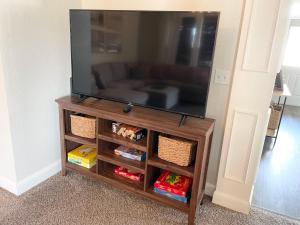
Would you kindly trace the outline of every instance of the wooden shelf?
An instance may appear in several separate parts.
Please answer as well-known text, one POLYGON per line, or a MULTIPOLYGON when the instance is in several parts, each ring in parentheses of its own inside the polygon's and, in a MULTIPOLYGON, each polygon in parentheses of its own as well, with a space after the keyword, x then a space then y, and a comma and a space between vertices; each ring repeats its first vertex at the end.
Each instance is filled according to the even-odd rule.
POLYGON ((187 212, 189 211, 189 205, 190 207, 189 201, 186 203, 181 202, 167 197, 160 194, 154 192, 153 187, 154 186, 149 186, 151 187, 147 188, 146 192, 150 194, 152 199, 154 199, 163 203, 174 207, 175 205, 176 207, 176 208, 182 211, 187 212))
POLYGON ((133 170, 139 173, 145 174, 145 162, 142 162, 125 158, 121 156, 114 154, 113 150, 105 149, 99 151, 99 155, 97 157, 98 159, 115 165, 127 168, 128 169, 133 170))
POLYGON ((115 181, 124 185, 130 186, 135 188, 136 189, 143 190, 144 186, 144 183, 142 182, 135 181, 128 179, 124 177, 118 176, 114 174, 114 170, 115 166, 113 165, 106 165, 103 170, 104 171, 101 171, 100 175, 115 181))
POLYGON ((166 206, 172 207, 188 214, 188 225, 194 224, 195 213, 197 205, 202 201, 208 164, 209 154, 207 147, 211 146, 212 136, 214 125, 214 120, 189 117, 182 126, 178 127, 178 123, 180 120, 180 115, 137 106, 129 113, 122 112, 126 104, 110 101, 91 98, 79 103, 76 97, 65 97, 57 100, 59 107, 62 169, 62 176, 66 175, 68 170, 75 171, 90 178, 108 183, 119 189, 129 191, 133 193, 138 194, 166 206), (195 141, 197 144, 197 154, 195 157, 195 161, 190 167, 182 167, 164 160, 158 158, 156 150, 158 146, 158 136, 160 133, 195 141), (162 169, 168 170, 180 175, 184 175, 193 178, 193 184, 191 192, 191 197, 188 203, 183 203, 159 194, 153 191, 153 183, 160 174, 162 169), (97 118, 96 128, 97 132, 97 139, 90 139, 84 138, 71 134, 71 127, 70 114, 76 112, 97 118), (97 165, 90 169, 85 168, 67 161, 67 154, 80 144, 84 144, 97 149, 97 165), (147 130, 147 136, 139 141, 133 141, 118 135, 111 131, 111 126, 113 121, 131 125, 137 127, 141 127, 147 130), (113 150, 119 145, 130 148, 133 148, 147 153, 148 158, 145 162, 141 162, 125 158, 121 156, 115 155, 113 150), (114 169, 119 166, 144 174, 144 180, 141 182, 134 181, 114 174, 114 169))
POLYGON ((92 174, 96 174, 96 165, 89 169, 75 164, 68 162, 66 162, 66 168, 73 170, 85 175, 92 174))
POLYGON ((168 170, 177 174, 186 176, 191 177, 193 178, 194 174, 194 167, 193 163, 191 166, 186 167, 180 166, 170 162, 166 161, 162 159, 158 158, 157 154, 155 154, 150 158, 148 160, 148 165, 154 166, 159 168, 162 169, 168 170))
POLYGON ((98 135, 98 138, 102 140, 110 142, 121 145, 127 147, 136 149, 142 151, 146 152, 147 150, 147 137, 145 137, 142 139, 138 141, 133 141, 129 139, 118 135, 111 132, 105 131, 101 131, 101 134, 98 135))
POLYGON ((88 146, 96 148, 97 147, 96 143, 96 139, 90 139, 81 137, 71 134, 66 134, 64 135, 65 139, 66 140, 82 144, 88 145, 88 146))

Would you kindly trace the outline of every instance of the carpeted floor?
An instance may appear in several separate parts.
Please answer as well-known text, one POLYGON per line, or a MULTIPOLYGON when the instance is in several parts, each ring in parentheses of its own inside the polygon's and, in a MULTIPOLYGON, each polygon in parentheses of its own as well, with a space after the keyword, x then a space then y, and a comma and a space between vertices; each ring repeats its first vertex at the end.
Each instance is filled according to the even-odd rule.
MULTIPOLYGON (((19 197, 16 197, 0 188, 0 225, 50 225, 58 224, 77 225, 104 225, 108 224, 115 225, 182 225, 187 223, 187 216, 179 211, 166 207, 161 206, 154 202, 147 200, 124 191, 115 189, 108 185, 91 180, 70 171, 66 177, 56 175, 40 185, 19 197)), ((231 211, 213 204, 207 198, 202 207, 198 207, 196 223, 198 225, 256 225, 271 225, 275 224, 282 225, 300 224, 300 223, 257 209, 253 209, 249 216, 231 211)))

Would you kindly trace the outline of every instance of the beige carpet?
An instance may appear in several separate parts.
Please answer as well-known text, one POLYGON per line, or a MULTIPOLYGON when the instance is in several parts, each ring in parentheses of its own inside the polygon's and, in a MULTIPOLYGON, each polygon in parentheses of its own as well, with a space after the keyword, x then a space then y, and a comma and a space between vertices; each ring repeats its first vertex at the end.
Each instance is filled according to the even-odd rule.
MULTIPOLYGON (((118 190, 100 182, 93 181, 70 171, 66 177, 56 175, 40 185, 19 197, 16 197, 0 188, 0 225, 52 225, 56 224, 81 225, 95 225, 99 224, 126 225, 181 225, 187 223, 187 216, 179 211, 169 208, 161 206, 154 202, 147 200, 124 191, 118 190)), ((202 207, 198 207, 196 224, 211 225, 225 225, 248 224, 246 225, 300 224, 295 221, 290 220, 283 217, 256 209, 252 210, 249 216, 231 211, 213 204, 207 199, 202 207)))

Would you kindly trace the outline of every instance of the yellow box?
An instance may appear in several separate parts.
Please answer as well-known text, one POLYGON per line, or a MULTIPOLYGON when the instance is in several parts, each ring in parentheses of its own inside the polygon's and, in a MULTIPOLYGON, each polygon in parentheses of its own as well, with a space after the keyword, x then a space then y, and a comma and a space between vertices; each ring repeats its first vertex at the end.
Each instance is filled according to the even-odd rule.
POLYGON ((90 169, 88 168, 92 168, 96 163, 96 148, 93 148, 86 145, 83 145, 73 150, 68 153, 68 162, 70 162, 84 167, 90 169))

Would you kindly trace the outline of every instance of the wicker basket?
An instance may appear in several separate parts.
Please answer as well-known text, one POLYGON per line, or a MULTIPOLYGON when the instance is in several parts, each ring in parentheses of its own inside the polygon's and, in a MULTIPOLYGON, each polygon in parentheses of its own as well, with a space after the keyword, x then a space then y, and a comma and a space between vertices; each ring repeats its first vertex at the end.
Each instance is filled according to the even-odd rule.
POLYGON ((173 163, 182 166, 189 166, 192 161, 194 160, 196 143, 179 138, 170 137, 166 135, 159 135, 158 152, 158 157, 162 159, 173 163))
POLYGON ((279 128, 278 127, 282 111, 283 107, 281 105, 275 104, 273 104, 270 106, 271 110, 271 114, 268 126, 268 130, 269 129, 275 130, 279 128))
POLYGON ((79 114, 72 114, 71 116, 70 114, 71 120, 71 133, 78 136, 86 138, 95 139, 96 137, 96 119, 92 117, 83 116, 79 114))

